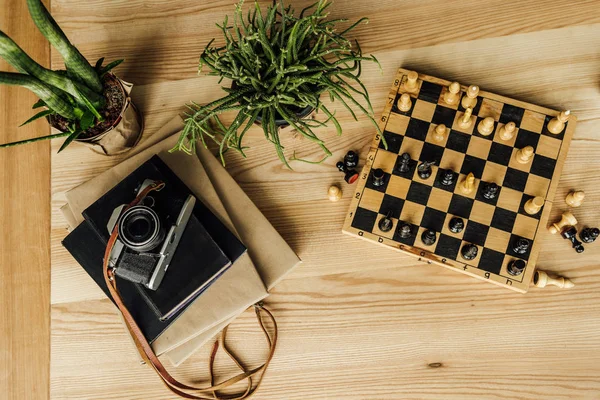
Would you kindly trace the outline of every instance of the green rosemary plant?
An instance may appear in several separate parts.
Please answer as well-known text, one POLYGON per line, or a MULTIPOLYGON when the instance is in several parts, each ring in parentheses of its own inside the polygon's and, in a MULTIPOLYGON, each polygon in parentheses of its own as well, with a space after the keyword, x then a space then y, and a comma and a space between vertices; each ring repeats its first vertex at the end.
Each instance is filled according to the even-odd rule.
POLYGON ((66 71, 54 71, 43 67, 28 56, 8 35, 0 30, 0 56, 19 72, 0 72, 0 84, 17 85, 27 88, 38 96, 39 101, 33 105, 34 109, 44 107, 44 109, 22 124, 24 125, 42 117, 53 116, 60 116, 67 120, 67 132, 1 145, 3 147, 64 136, 68 136, 59 151, 63 149, 83 132, 103 120, 99 112, 105 104, 102 81, 104 75, 124 60, 118 60, 102 67, 103 57, 92 67, 76 48, 71 43, 40 0, 27 0, 30 15, 39 30, 61 55, 65 63, 66 71))
POLYGON ((232 147, 244 156, 243 136, 255 122, 261 125, 267 138, 274 146, 281 161, 289 166, 279 135, 278 125, 289 125, 302 135, 317 144, 324 151, 324 159, 332 154, 314 132, 316 128, 332 123, 341 135, 341 127, 335 115, 320 98, 322 93, 328 93, 331 101, 339 101, 356 120, 355 107, 369 118, 377 128, 367 90, 360 79, 362 61, 378 62, 374 56, 363 56, 358 42, 353 43, 345 36, 367 18, 363 18, 338 32, 338 25, 347 21, 342 19, 328 19, 327 8, 332 4, 327 0, 319 0, 296 15, 291 6, 285 7, 282 0, 275 1, 264 13, 256 1, 245 17, 242 11, 242 0, 236 6, 232 25, 226 17, 222 25, 216 25, 222 30, 225 44, 221 46, 213 46, 214 38, 206 47, 200 57, 199 72, 206 66, 209 75, 216 75, 233 81, 232 87, 224 87, 225 96, 206 105, 188 104, 188 110, 185 114, 185 127, 174 149, 193 153, 198 140, 206 146, 207 139, 217 143, 223 164, 223 153, 232 147), (237 111, 237 115, 227 128, 219 119, 219 115, 228 111, 237 111), (305 117, 309 110, 321 111, 326 118, 322 122, 305 117))

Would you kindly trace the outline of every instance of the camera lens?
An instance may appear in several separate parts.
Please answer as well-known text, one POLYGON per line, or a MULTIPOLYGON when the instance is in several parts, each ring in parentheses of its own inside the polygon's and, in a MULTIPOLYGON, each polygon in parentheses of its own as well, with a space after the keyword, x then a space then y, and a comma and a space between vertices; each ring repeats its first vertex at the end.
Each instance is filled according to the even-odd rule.
POLYGON ((162 227, 158 216, 155 211, 148 207, 144 206, 135 206, 130 208, 124 213, 120 219, 118 229, 119 236, 125 245, 133 250, 140 252, 150 251, 162 243, 164 239, 165 233, 162 227))

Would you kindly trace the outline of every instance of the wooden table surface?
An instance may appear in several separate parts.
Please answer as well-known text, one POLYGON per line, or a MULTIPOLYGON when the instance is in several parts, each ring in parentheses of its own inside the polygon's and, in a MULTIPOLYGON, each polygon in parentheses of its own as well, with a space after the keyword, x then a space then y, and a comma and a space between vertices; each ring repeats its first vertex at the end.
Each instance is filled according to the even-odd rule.
MULTIPOLYGON (((256 399, 479 399, 600 398, 600 244, 588 245, 584 254, 576 254, 562 238, 544 235, 538 267, 570 277, 577 286, 569 291, 533 288, 525 296, 403 255, 342 234, 341 229, 352 191, 334 165, 349 149, 355 149, 364 157, 375 130, 364 117, 356 122, 340 109, 344 133, 338 138, 333 129, 320 133, 335 155, 320 165, 296 164, 294 172, 284 168, 258 128, 247 135, 248 160, 229 154, 227 169, 305 262, 277 287, 267 301, 280 326, 280 344, 256 399), (326 190, 331 183, 342 184, 344 200, 333 204, 326 199, 326 190)), ((564 196, 571 189, 586 190, 586 201, 573 213, 585 226, 600 224, 600 3, 596 1, 410 1, 384 0, 373 2, 336 0, 330 15, 355 20, 366 15, 371 21, 354 32, 365 53, 372 53, 381 61, 383 73, 372 65, 364 65, 364 80, 377 113, 381 111, 396 69, 400 66, 555 109, 571 109, 579 121, 556 196, 551 220, 565 211, 564 196)), ((10 351, 2 350, 4 378, 9 378, 8 398, 48 398, 47 385, 52 399, 165 399, 169 394, 149 368, 140 365, 114 307, 61 246, 67 224, 58 210, 65 202, 64 192, 118 163, 123 157, 105 158, 75 144, 57 156, 60 140, 51 144, 51 170, 46 144, 2 151, 3 214, 2 271, 11 293, 2 288, 3 334, 10 351), (48 223, 47 180, 51 174, 51 345, 50 384, 47 377, 47 308, 49 283, 41 271, 47 271, 43 228, 48 223), (21 221, 13 215, 31 203, 34 213, 27 215, 30 227, 18 227, 7 236, 6 228, 21 221), (21 236, 36 233, 37 248, 21 236), (39 183, 12 195, 25 182, 39 183)), ((145 115, 148 136, 183 109, 185 101, 209 102, 222 94, 215 78, 196 75, 197 59, 206 42, 220 33, 214 24, 233 12, 233 1, 159 0, 51 0, 52 14, 88 60, 126 58, 115 73, 136 85, 132 97, 145 115)), ((229 334, 233 348, 242 351, 249 364, 260 362, 265 351, 253 318, 248 312, 236 321, 229 334)), ((181 379, 206 378, 207 346, 174 371, 181 379)), ((40 36, 3 16, 1 28, 22 43, 40 36)), ((2 91, 0 119, 9 130, 18 122, 8 112, 17 109, 2 91)), ((290 137, 286 146, 316 160, 320 154, 305 141, 290 137)), ((222 377, 234 370, 223 360, 218 361, 218 372, 222 377)), ((51 51, 52 67, 62 67, 58 52, 51 51)), ((293 1, 298 11, 313 0, 293 1)), ((23 8, 24 0, 0 0, 23 8)), ((20 96, 32 100, 25 90, 11 89, 20 96)))

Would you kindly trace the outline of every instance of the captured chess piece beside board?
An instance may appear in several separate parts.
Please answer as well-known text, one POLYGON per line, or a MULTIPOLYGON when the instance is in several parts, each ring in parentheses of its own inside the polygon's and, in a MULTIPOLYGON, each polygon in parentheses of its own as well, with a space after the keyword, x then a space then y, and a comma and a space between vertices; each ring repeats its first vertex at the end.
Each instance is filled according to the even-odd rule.
MULTIPOLYGON (((475 85, 467 86, 399 68, 378 125, 384 134, 375 136, 353 195, 342 232, 415 256, 423 262, 438 264, 522 293, 526 292, 532 283, 540 287, 551 285, 570 287, 563 278, 551 278, 543 271, 535 272, 540 246, 539 233, 546 229, 554 197, 577 119, 567 111, 561 112, 484 91, 475 85)), ((597 231, 586 231, 587 238, 593 238, 597 231)))

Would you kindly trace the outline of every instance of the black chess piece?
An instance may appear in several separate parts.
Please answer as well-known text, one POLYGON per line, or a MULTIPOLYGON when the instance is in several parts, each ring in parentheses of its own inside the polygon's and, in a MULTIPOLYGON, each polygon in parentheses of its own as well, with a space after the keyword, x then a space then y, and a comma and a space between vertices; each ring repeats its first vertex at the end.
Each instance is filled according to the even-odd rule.
POLYGON ((433 245, 436 241, 437 237, 435 231, 431 230, 425 230, 421 236, 422 243, 428 246, 433 245))
POLYGON ((344 158, 344 163, 347 169, 351 169, 357 167, 358 163, 358 155, 356 152, 352 151, 348 151, 344 158))
POLYGON ((530 244, 529 240, 528 240, 524 238, 519 238, 513 242, 513 251, 518 254, 524 254, 528 251, 530 244))
POLYGON ((453 217, 449 222, 449 230, 454 233, 459 233, 463 230, 465 225, 463 219, 459 217, 453 217))
POLYGON ((398 228, 400 238, 405 239, 410 238, 412 234, 412 228, 410 224, 404 222, 400 222, 402 223, 399 223, 398 228))
POLYGON ((472 244, 465 244, 461 249, 461 256, 466 260, 472 260, 476 258, 478 253, 478 248, 476 245, 472 244))
POLYGON ((391 212, 389 212, 382 218, 381 218, 378 224, 379 228, 382 232, 387 232, 391 230, 393 225, 393 222, 391 218, 391 212))
POLYGON ((596 228, 583 228, 579 234, 579 236, 582 242, 587 243, 591 243, 595 241, 600 235, 600 229, 596 228))
POLYGON ((576 251, 577 253, 581 253, 585 250, 581 242, 579 242, 576 238, 576 234, 577 232, 575 227, 571 226, 565 229, 561 232, 561 236, 566 239, 570 240, 572 244, 572 246, 576 251))
POLYGON ((378 187, 383 186, 385 182, 384 177, 385 179, 385 174, 383 170, 379 168, 378 169, 374 169, 372 172, 372 185, 376 187, 378 187))
POLYGON ((526 266, 526 262, 523 260, 519 259, 515 259, 515 260, 510 261, 507 267, 507 270, 509 274, 513 276, 517 276, 521 274, 524 270, 526 266))
POLYGON ((453 171, 448 169, 446 169, 442 172, 440 184, 444 186, 452 186, 455 182, 455 175, 453 171))
POLYGON ((424 180, 428 179, 431 175, 432 174, 432 170, 431 166, 435 164, 435 161, 430 162, 424 161, 417 167, 418 174, 420 178, 424 180))
POLYGON ((410 163, 411 159, 409 154, 408 153, 404 153, 399 157, 401 157, 400 164, 398 169, 400 173, 405 173, 409 172, 410 168, 410 163))
POLYGON ((485 182, 482 193, 483 197, 489 200, 491 200, 497 197, 498 192, 499 188, 497 184, 493 182, 489 183, 485 182))
POLYGON ((351 184, 355 182, 358 178, 358 173, 353 169, 348 169, 344 163, 344 162, 341 161, 336 164, 336 166, 340 171, 345 173, 345 175, 344 179, 347 183, 351 184))

